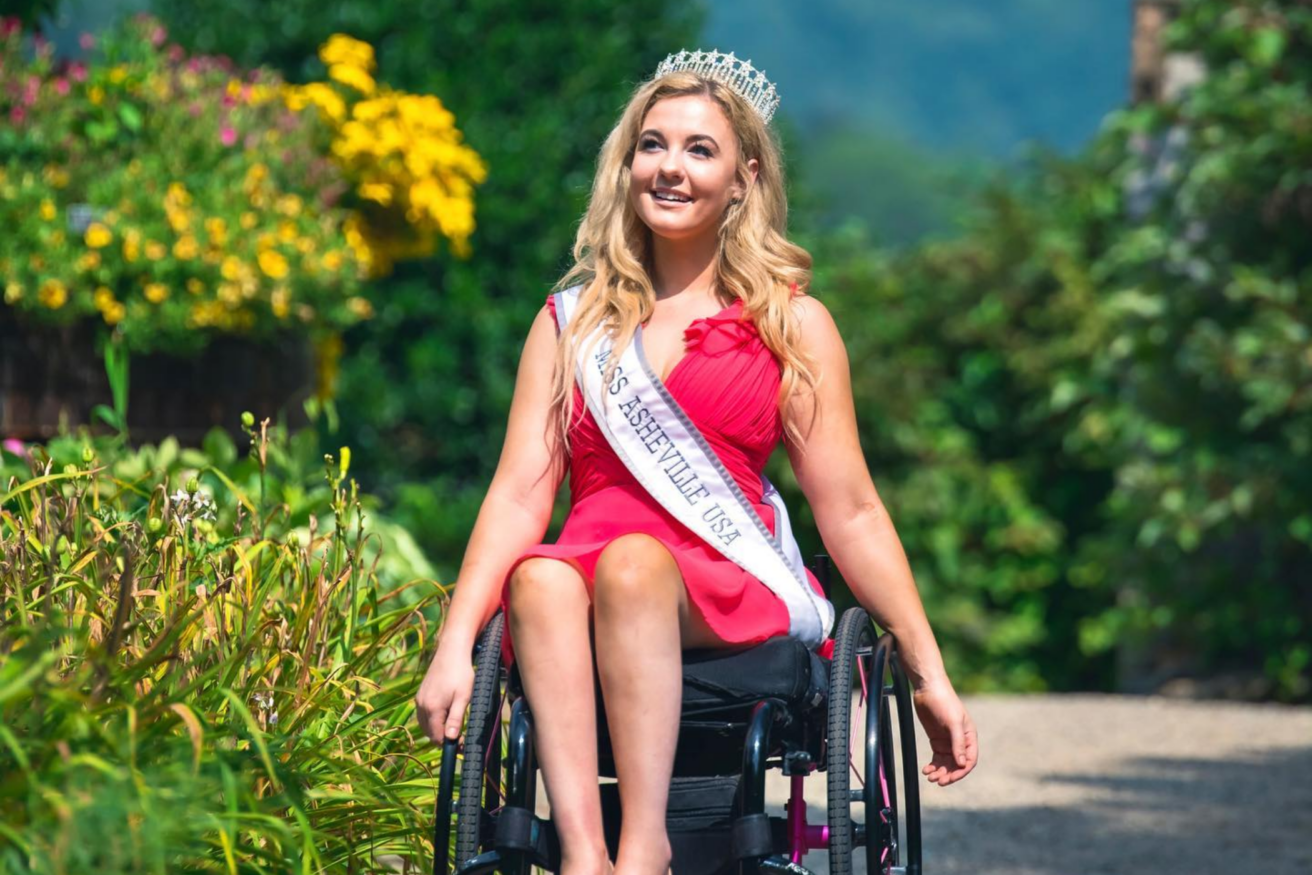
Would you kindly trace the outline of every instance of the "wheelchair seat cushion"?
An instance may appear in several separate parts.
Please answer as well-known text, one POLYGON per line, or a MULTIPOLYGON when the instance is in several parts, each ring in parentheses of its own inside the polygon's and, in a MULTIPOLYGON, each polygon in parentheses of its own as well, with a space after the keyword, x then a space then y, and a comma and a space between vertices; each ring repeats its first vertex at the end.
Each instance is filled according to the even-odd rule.
POLYGON ((777 636, 745 650, 689 650, 684 653, 683 678, 683 719, 722 714, 740 710, 766 698, 778 698, 791 708, 806 712, 819 707, 828 699, 828 666, 825 660, 796 638, 777 636))

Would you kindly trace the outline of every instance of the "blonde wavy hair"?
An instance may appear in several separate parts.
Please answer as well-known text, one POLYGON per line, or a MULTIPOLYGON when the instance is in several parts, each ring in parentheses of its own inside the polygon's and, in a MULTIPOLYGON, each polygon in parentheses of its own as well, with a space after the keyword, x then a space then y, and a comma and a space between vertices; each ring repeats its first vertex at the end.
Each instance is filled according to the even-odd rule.
MULTIPOLYGON (((606 384, 638 327, 653 315, 656 298, 650 276, 652 232, 634 211, 629 192, 632 162, 643 120, 652 106, 663 98, 702 95, 720 106, 739 142, 737 179, 746 194, 726 209, 718 231, 719 243, 712 276, 716 295, 726 304, 741 298, 744 317, 752 319, 761 338, 781 364, 780 407, 804 384, 816 389, 815 360, 799 350, 799 328, 789 303, 795 287, 799 293, 809 289, 812 259, 808 251, 786 239, 787 205, 780 148, 767 124, 736 92, 718 82, 689 71, 680 71, 640 83, 601 149, 589 202, 571 250, 575 264, 553 285, 553 293, 582 283, 577 309, 558 340, 552 385, 552 416, 561 445, 569 453, 569 425, 574 415, 573 390, 577 347, 602 324, 615 346, 604 373, 606 384), (753 184, 747 162, 756 157, 758 174, 753 184)), ((786 439, 804 448, 804 438, 794 423, 787 423, 786 439)))

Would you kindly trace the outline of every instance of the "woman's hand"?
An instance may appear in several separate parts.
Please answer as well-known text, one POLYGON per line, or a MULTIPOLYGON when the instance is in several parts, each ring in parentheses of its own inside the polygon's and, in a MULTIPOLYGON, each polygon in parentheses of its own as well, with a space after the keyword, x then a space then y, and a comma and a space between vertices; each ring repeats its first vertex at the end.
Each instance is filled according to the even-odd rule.
POLYGON ((440 644, 432 660, 415 699, 417 717, 421 730, 433 743, 442 744, 445 739, 463 739, 461 731, 474 684, 474 672, 471 656, 472 648, 459 646, 454 642, 448 644, 440 644))
POLYGON ((978 746, 975 726, 946 676, 942 676, 915 687, 912 695, 914 707, 928 736, 933 754, 931 762, 922 770, 929 780, 945 786, 960 780, 973 770, 978 760, 978 746))

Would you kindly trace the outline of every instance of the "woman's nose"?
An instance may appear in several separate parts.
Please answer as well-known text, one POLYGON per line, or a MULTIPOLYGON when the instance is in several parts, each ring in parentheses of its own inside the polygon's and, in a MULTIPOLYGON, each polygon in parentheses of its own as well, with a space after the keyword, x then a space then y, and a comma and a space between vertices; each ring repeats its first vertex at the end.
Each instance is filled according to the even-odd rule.
POLYGON ((668 177, 681 177, 682 173, 681 158, 679 154, 674 150, 667 150, 659 166, 661 174, 668 177))

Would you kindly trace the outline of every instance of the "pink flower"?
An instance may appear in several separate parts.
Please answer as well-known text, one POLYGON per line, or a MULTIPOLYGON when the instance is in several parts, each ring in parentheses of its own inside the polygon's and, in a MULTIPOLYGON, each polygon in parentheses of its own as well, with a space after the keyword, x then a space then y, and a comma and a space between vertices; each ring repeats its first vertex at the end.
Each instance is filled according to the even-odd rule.
POLYGON ((57 78, 53 83, 55 91, 62 96, 68 94, 71 87, 67 79, 61 78, 57 78))
POLYGON ((84 32, 79 37, 79 44, 81 48, 88 51, 94 48, 97 40, 93 34, 84 32))
POLYGON ((226 108, 236 105, 236 99, 230 94, 225 91, 221 99, 221 105, 226 108))
POLYGON ((10 112, 11 121, 15 124, 20 124, 24 121, 26 114, 26 110, 21 106, 14 106, 10 112))
POLYGON ((185 55, 185 50, 179 45, 175 43, 170 45, 167 50, 167 56, 170 62, 176 63, 182 60, 185 55))
POLYGON ((12 439, 5 439, 0 446, 6 451, 18 456, 26 458, 30 456, 26 447, 22 441, 10 438, 12 439))
POLYGON ((234 145, 237 139, 237 132, 231 126, 224 126, 221 130, 220 137, 221 141, 224 146, 230 146, 234 145))
POLYGON ((13 34, 21 31, 21 20, 15 16, 7 16, 0 19, 0 37, 7 37, 13 34))
POLYGON ((167 36, 167 31, 161 26, 156 26, 151 32, 149 38, 152 45, 157 48, 165 43, 167 36))
POLYGON ((81 82, 85 81, 87 77, 87 69, 84 63, 76 61, 70 64, 68 72, 70 76, 74 81, 81 82))

